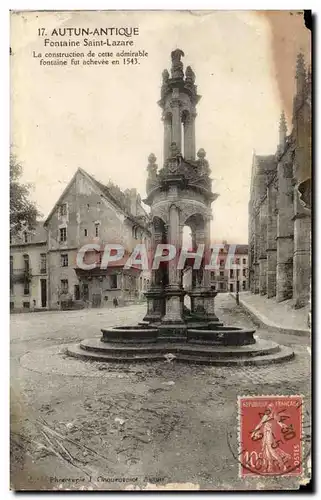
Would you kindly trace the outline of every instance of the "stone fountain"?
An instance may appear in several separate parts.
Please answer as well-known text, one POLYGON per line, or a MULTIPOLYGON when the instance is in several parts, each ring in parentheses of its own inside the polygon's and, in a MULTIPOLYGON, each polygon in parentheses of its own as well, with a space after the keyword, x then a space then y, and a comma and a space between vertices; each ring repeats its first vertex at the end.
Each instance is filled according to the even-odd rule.
MULTIPOLYGON (((75 357, 100 361, 124 361, 129 362, 162 360, 167 357, 180 361, 228 365, 268 364, 291 359, 294 355, 291 349, 270 341, 260 340, 254 336, 255 330, 223 325, 215 315, 215 300, 216 292, 211 289, 210 272, 203 259, 198 269, 192 269, 191 289, 187 293, 182 285, 182 271, 177 264, 177 259, 173 258, 164 265, 152 270, 151 285, 146 293, 147 303, 147 313, 138 325, 102 329, 102 338, 91 338, 68 348, 68 354, 75 357), (190 311, 184 305, 184 296, 188 293, 192 302, 190 311)), ((172 64, 171 75, 164 69, 160 104, 164 126, 164 163, 162 168, 158 169, 155 156, 151 153, 148 159, 147 197, 144 201, 151 209, 152 248, 156 249, 159 244, 171 244, 177 249, 182 249, 183 227, 188 226, 191 230, 193 249, 203 245, 205 257, 210 251, 210 225, 212 218, 211 203, 219 196, 212 192, 211 172, 204 149, 195 150, 195 128, 196 106, 201 97, 197 93, 194 71, 188 66, 184 75, 181 50, 177 49, 171 53, 172 64)))

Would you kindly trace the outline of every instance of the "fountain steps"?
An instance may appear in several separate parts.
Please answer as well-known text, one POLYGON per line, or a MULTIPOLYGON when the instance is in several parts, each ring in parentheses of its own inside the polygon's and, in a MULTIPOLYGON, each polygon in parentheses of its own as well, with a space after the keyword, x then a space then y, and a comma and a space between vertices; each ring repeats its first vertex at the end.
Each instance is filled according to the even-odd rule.
POLYGON ((290 359, 294 356, 293 352, 290 348, 279 345, 273 342, 258 339, 255 344, 244 346, 203 346, 195 344, 183 343, 165 343, 160 341, 154 344, 139 346, 117 345, 106 342, 102 343, 99 338, 82 341, 80 345, 74 345, 67 348, 67 354, 76 358, 99 361, 110 362, 138 362, 163 361, 167 354, 173 354, 176 361, 211 364, 214 365, 235 366, 240 365, 265 365, 285 361, 290 359))

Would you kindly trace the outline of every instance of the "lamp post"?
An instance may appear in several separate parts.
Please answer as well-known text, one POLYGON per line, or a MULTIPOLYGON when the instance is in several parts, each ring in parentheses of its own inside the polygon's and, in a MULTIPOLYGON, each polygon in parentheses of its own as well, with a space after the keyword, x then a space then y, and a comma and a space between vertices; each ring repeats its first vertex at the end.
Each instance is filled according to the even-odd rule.
POLYGON ((239 305, 239 287, 240 283, 238 279, 236 282, 236 304, 239 305))

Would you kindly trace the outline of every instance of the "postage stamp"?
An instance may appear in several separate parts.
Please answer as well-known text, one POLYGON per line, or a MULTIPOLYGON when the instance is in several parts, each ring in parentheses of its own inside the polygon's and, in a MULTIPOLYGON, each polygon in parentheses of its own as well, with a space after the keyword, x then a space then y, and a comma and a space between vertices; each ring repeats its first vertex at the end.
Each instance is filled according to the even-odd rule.
POLYGON ((303 472, 302 462, 303 458, 303 397, 299 395, 285 396, 269 395, 271 396, 239 396, 238 401, 238 416, 239 426, 238 431, 239 443, 239 477, 260 476, 300 476, 303 472))

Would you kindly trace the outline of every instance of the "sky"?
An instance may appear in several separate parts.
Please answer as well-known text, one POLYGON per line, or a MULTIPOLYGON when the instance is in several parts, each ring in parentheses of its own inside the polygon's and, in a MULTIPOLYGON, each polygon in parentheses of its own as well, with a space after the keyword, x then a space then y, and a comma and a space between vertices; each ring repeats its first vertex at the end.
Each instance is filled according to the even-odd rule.
MULTIPOLYGON (((171 66, 170 53, 177 47, 184 51, 183 66, 191 65, 195 73, 198 92, 202 97, 197 107, 196 130, 196 149, 204 148, 212 171, 213 191, 220 195, 213 204, 212 240, 247 244, 248 232, 248 206, 253 149, 258 154, 274 154, 278 143, 278 124, 281 110, 285 109, 290 129, 296 54, 301 50, 309 57, 309 34, 304 27, 301 14, 285 12, 264 14, 252 11, 110 12, 33 12, 12 14, 11 25, 11 143, 24 170, 23 180, 34 185, 32 196, 45 218, 48 214, 77 169, 81 167, 104 184, 111 180, 123 189, 135 187, 144 199, 145 193, 147 158, 153 151, 161 168, 163 160, 163 126, 159 105, 162 70, 171 66), (112 26, 139 27, 139 36, 134 38, 136 45, 125 50, 143 49, 149 53, 137 66, 41 66, 33 53, 76 49, 44 49, 42 38, 37 35, 38 28, 45 28, 48 33, 54 28, 73 27, 105 28, 112 26)), ((109 48, 115 52, 123 48, 109 48)), ((93 51, 103 50, 94 46, 93 51)))

